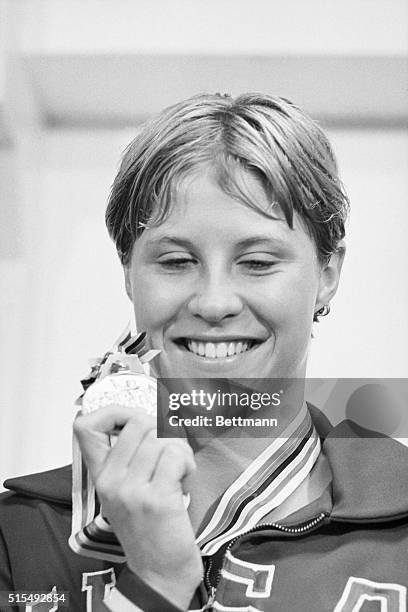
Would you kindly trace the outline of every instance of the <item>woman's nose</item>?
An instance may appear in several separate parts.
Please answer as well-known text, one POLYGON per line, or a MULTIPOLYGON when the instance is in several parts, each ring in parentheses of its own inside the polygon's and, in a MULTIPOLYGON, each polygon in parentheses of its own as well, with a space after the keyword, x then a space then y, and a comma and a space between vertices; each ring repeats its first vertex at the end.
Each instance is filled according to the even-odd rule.
POLYGON ((243 305, 243 301, 230 279, 209 279, 208 281, 201 284, 189 301, 188 306, 190 313, 197 317, 200 317, 211 323, 216 323, 221 321, 225 318, 238 315, 242 311, 243 305))

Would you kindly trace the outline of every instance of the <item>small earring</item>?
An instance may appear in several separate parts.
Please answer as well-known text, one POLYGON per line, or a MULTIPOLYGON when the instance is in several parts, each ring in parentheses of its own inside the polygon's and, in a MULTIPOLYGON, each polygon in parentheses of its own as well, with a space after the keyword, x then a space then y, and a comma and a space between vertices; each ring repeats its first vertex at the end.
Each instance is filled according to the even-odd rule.
POLYGON ((330 312, 330 306, 331 305, 328 304, 324 305, 318 310, 314 313, 313 321, 315 322, 319 322, 320 321, 320 317, 325 316, 327 316, 330 312))

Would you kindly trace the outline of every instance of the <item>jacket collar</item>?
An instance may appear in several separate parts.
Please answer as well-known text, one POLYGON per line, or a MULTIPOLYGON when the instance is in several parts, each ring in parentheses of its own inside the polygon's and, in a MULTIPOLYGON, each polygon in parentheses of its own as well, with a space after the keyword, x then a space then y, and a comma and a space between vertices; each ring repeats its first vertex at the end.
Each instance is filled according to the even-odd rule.
POLYGON ((329 462, 333 474, 332 489, 333 506, 331 516, 332 520, 357 522, 362 521, 376 522, 401 518, 408 515, 408 449, 397 441, 378 433, 361 428, 353 422, 347 420, 332 429, 324 441, 323 450, 329 462))
POLYGON ((70 507, 72 504, 71 498, 72 482, 72 472, 71 465, 35 474, 9 479, 4 482, 4 487, 27 497, 36 498, 70 507))
POLYGON ((289 516, 283 522, 286 526, 298 525, 314 519, 324 512, 330 521, 356 523, 374 523, 400 519, 408 516, 408 477, 407 473, 408 457, 408 449, 397 441, 378 433, 360 427, 352 421, 345 420, 330 430, 323 442, 322 448, 329 463, 332 475, 332 481, 319 498, 289 516))

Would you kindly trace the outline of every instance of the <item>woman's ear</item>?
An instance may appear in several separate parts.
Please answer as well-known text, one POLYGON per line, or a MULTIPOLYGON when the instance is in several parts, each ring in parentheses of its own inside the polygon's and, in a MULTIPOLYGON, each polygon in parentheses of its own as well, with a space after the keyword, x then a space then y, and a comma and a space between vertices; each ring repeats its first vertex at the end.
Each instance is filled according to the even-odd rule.
POLYGON ((133 296, 131 278, 130 270, 130 266, 128 265, 124 265, 123 268, 124 273, 125 283, 126 292, 130 300, 133 301, 133 296))
POLYGON ((331 256, 328 262, 322 266, 320 276, 319 287, 316 300, 315 311, 316 312, 326 305, 328 305, 336 293, 339 282, 346 249, 344 241, 340 241, 336 250, 331 256))

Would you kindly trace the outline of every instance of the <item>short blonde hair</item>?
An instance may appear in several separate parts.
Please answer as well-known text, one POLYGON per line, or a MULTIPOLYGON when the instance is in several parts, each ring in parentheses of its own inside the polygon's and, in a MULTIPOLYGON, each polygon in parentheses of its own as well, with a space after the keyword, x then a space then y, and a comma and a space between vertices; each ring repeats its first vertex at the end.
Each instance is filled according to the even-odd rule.
POLYGON ((338 175, 336 160, 328 140, 318 124, 299 108, 286 99, 258 93, 246 93, 235 98, 220 94, 196 96, 168 108, 146 123, 125 151, 119 171, 113 183, 106 213, 106 223, 123 265, 129 262, 133 245, 146 226, 161 223, 169 213, 176 189, 181 181, 204 166, 212 167, 221 190, 251 207, 260 208, 242 179, 242 170, 255 176, 260 182, 270 202, 278 202, 289 226, 293 228, 294 210, 299 214, 315 243, 320 261, 326 261, 336 249, 345 232, 344 226, 349 206, 348 199, 338 175))

